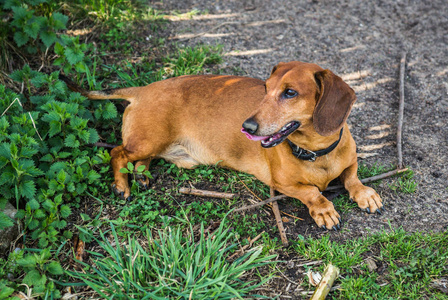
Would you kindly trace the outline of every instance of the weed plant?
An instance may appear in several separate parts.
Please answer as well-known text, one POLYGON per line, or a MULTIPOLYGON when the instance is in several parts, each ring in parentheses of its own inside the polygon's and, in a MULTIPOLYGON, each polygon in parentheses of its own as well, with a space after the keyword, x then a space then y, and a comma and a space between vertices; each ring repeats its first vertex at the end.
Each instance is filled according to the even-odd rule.
POLYGON ((269 278, 258 278, 244 281, 251 271, 258 267, 271 263, 275 255, 262 255, 262 248, 258 247, 232 262, 227 261, 231 251, 237 245, 229 245, 234 239, 233 235, 224 228, 227 221, 223 220, 219 228, 213 235, 207 237, 202 226, 197 240, 192 236, 193 230, 191 226, 188 236, 184 236, 185 229, 180 227, 166 228, 154 234, 148 229, 145 234, 143 242, 129 235, 124 245, 120 240, 113 225, 111 225, 111 240, 108 239, 106 233, 100 231, 100 238, 95 238, 104 253, 90 252, 93 265, 81 262, 84 268, 84 272, 69 272, 71 276, 80 279, 93 289, 102 297, 150 299, 210 299, 214 298, 225 299, 241 299, 254 296, 250 294, 254 289, 266 282, 269 278))

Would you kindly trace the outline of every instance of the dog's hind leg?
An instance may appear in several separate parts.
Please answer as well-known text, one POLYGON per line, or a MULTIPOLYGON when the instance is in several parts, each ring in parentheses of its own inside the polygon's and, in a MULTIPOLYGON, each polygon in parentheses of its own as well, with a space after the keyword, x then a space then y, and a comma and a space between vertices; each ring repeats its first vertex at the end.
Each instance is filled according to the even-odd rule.
POLYGON ((123 144, 112 149, 111 154, 112 160, 111 158, 111 163, 113 170, 115 180, 112 185, 113 192, 123 199, 126 199, 130 197, 130 191, 128 183, 128 173, 121 173, 120 170, 127 167, 129 160, 127 156, 127 151, 125 150, 123 144))

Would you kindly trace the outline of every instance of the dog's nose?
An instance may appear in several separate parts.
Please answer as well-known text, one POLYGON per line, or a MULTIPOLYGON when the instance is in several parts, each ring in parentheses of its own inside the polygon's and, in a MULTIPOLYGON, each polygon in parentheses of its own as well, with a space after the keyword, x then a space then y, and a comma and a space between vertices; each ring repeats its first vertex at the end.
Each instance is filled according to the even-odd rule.
POLYGON ((251 117, 244 122, 242 126, 248 133, 253 134, 258 130, 258 123, 253 119, 255 118, 251 117))

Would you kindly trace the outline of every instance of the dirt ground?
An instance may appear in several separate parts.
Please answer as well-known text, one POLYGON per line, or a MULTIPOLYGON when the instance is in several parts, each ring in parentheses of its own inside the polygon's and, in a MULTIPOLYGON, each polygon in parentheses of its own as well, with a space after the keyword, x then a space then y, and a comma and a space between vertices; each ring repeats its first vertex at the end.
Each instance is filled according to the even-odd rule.
MULTIPOLYGON (((382 216, 366 214, 355 208, 343 214, 343 232, 331 232, 334 238, 343 240, 390 228, 402 227, 408 231, 437 231, 446 230, 448 226, 448 167, 447 129, 448 105, 448 7, 445 0, 425 1, 397 1, 393 0, 357 1, 254 0, 248 1, 166 0, 162 2, 151 2, 152 7, 171 14, 174 10, 182 14, 196 9, 202 13, 190 18, 172 18, 166 29, 168 39, 181 45, 190 46, 198 44, 222 44, 224 48, 224 62, 219 67, 221 73, 247 76, 265 79, 269 76, 271 70, 278 62, 295 60, 313 62, 338 74, 355 89, 358 99, 349 118, 352 133, 358 146, 358 152, 367 158, 360 160, 366 164, 397 165, 396 138, 398 114, 400 58, 403 52, 407 53, 405 84, 405 104, 403 134, 403 153, 405 165, 414 171, 418 188, 414 194, 397 193, 390 188, 393 178, 384 180, 376 188, 385 203, 386 212, 382 216)), ((295 239, 298 234, 319 234, 306 209, 302 208, 293 213, 306 220, 292 225, 286 225, 288 238, 295 239)), ((279 204, 281 209, 291 209, 290 205, 284 201, 279 204)))

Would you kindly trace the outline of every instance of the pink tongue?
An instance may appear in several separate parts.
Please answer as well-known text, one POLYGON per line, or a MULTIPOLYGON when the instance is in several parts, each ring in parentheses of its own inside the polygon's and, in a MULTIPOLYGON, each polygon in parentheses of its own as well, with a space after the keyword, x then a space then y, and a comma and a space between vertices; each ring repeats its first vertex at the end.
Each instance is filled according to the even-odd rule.
POLYGON ((253 135, 249 133, 243 128, 242 127, 241 132, 245 134, 248 139, 255 141, 259 141, 264 140, 270 137, 268 136, 259 136, 253 135))

